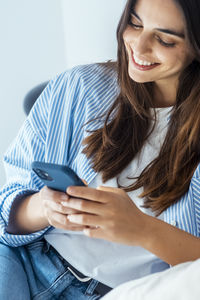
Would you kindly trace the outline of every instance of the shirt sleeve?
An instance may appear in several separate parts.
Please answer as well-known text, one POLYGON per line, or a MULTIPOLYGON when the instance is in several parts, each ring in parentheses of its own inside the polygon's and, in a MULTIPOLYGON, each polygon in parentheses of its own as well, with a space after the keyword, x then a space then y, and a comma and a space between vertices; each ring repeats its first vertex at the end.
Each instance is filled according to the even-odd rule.
POLYGON ((31 162, 35 160, 44 161, 45 157, 45 149, 46 135, 50 98, 51 100, 51 92, 55 79, 50 82, 37 100, 29 115, 23 124, 17 136, 4 155, 4 164, 7 180, 5 185, 0 189, 0 242, 7 245, 15 247, 26 244, 42 236, 49 228, 49 227, 37 232, 25 235, 16 235, 8 233, 6 230, 8 224, 11 207, 15 199, 19 197, 37 192, 42 188, 43 184, 31 170, 31 162))
POLYGON ((29 243, 41 237, 46 231, 53 227, 48 227, 40 231, 25 235, 17 235, 11 234, 6 230, 9 222, 9 218, 13 218, 10 212, 12 206, 14 212, 14 207, 13 202, 26 195, 38 192, 44 185, 31 169, 31 163, 34 161, 42 161, 67 164, 76 171, 79 177, 83 178, 88 182, 95 176, 94 172, 87 157, 81 153, 82 149, 82 141, 90 131, 99 127, 103 120, 85 125, 89 121, 103 115, 109 108, 112 100, 114 101, 118 92, 116 83, 117 79, 115 71, 100 64, 90 64, 92 65, 78 66, 66 71, 59 75, 51 81, 37 100, 14 141, 10 146, 4 156, 4 162, 7 180, 5 185, 0 190, 0 243, 15 247, 29 243))
POLYGON ((193 177, 191 181, 192 190, 193 194, 194 204, 194 211, 197 225, 197 233, 199 238, 200 236, 200 177, 193 177))

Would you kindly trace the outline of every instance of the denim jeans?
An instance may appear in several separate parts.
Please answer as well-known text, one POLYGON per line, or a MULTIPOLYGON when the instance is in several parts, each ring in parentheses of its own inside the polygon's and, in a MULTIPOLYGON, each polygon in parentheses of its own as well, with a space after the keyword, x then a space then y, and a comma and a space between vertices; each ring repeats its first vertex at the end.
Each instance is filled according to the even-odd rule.
POLYGON ((16 248, 13 248, 0 244, 0 299, 5 300, 27 300, 31 299, 38 300, 52 300, 56 299, 63 300, 61 299, 72 300, 94 300, 102 298, 99 294, 95 293, 95 288, 99 282, 93 279, 88 282, 80 282, 68 269, 64 259, 43 239, 41 239, 25 246, 16 248))

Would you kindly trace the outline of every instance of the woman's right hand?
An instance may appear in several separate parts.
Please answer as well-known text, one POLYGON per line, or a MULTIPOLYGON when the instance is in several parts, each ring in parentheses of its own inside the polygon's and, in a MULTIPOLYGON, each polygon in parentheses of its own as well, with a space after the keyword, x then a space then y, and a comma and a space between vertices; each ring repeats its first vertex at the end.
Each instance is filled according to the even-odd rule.
POLYGON ((66 207, 62 206, 62 202, 66 201, 70 198, 69 197, 66 193, 62 192, 56 191, 45 186, 39 191, 38 195, 40 199, 40 203, 42 204, 42 212, 43 216, 46 220, 49 223, 47 224, 56 228, 75 231, 82 231, 85 227, 86 226, 82 226, 69 222, 68 217, 67 219, 68 214, 74 214, 79 212, 79 211, 66 207))

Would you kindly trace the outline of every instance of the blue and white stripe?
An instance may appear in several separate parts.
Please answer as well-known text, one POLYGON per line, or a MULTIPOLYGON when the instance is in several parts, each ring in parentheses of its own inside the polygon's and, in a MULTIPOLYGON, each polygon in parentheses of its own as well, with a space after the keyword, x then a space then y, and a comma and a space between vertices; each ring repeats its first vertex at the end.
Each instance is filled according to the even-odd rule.
MULTIPOLYGON (((91 65, 79 66, 72 69, 61 74, 52 80, 38 99, 18 134, 16 138, 10 146, 4 157, 4 161, 7 178, 7 183, 2 188, 0 192, 0 242, 16 247, 30 242, 42 236, 49 228, 27 235, 14 235, 6 232, 6 227, 8 223, 10 210, 13 202, 16 197, 32 192, 37 192, 42 188, 43 184, 34 174, 31 170, 31 162, 36 160, 69 165, 78 175, 89 183, 93 180, 96 175, 85 155, 81 154, 82 148, 81 142, 88 135, 87 130, 93 130, 103 125, 103 119, 92 122, 83 127, 84 123, 104 113, 109 109, 119 92, 117 81, 116 71, 101 64, 93 64, 91 65)), ((200 167, 198 167, 191 182, 189 190, 179 201, 164 212, 164 220, 169 223, 175 221, 178 227, 197 236, 200 236, 200 167)))

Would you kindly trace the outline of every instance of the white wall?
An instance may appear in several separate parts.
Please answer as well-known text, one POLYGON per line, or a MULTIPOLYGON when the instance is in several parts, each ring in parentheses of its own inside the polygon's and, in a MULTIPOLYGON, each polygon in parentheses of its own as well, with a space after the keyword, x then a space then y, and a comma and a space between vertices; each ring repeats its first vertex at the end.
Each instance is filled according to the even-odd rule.
POLYGON ((28 90, 37 84, 50 78, 61 71, 66 68, 65 46, 64 37, 64 29, 62 21, 61 8, 61 2, 58 0, 0 0, 0 93, 0 162, 0 186, 5 180, 4 172, 2 164, 2 155, 16 134, 25 118, 22 105, 24 96, 28 90))
POLYGON ((62 9, 65 32, 65 39, 67 55, 67 65, 70 67, 76 65, 85 63, 98 62, 116 58, 117 51, 116 30, 121 14, 127 0, 62 0, 62 9))
POLYGON ((74 65, 106 60, 116 58, 116 39, 115 34, 117 24, 126 0, 13 0, 0 0, 0 108, 0 187, 5 181, 5 176, 2 164, 2 156, 8 146, 15 136, 25 118, 23 110, 23 99, 28 90, 37 84, 51 78, 56 74, 74 65))

